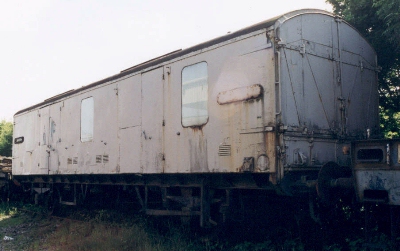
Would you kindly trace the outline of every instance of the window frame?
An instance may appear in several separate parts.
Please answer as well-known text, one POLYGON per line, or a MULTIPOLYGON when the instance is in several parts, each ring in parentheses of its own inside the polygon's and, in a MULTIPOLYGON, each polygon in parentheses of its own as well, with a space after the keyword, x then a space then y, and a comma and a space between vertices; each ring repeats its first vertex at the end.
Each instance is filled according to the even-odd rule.
POLYGON ((89 142, 93 141, 94 135, 94 100, 93 96, 91 96, 85 98, 81 100, 80 115, 80 138, 81 142, 89 142), (88 115, 92 115, 90 117, 86 116, 88 115), (90 101, 92 102, 90 103, 86 103, 90 101))
MULTIPOLYGON (((183 67, 181 73, 181 123, 182 127, 186 128, 191 127, 201 127, 208 123, 209 117, 209 106, 208 102, 209 98, 209 82, 208 63, 205 61, 202 61, 183 67), (202 116, 199 114, 202 109, 198 106, 194 108, 196 116, 193 118, 194 122, 190 122, 186 113, 187 113, 184 108, 185 105, 184 100, 185 99, 184 92, 194 88, 199 87, 203 88, 204 86, 207 88, 205 97, 196 97, 200 99, 197 103, 201 102, 205 102, 205 110, 206 114, 202 116), (196 80, 196 78, 192 78, 185 77, 185 71, 188 71, 192 67, 193 67, 205 64, 205 68, 199 70, 205 71, 205 75, 201 76, 198 78, 201 82, 204 77, 205 80, 201 85, 186 89, 184 89, 185 82, 188 83, 188 82, 196 80), (186 78, 188 79, 185 81, 186 78)), ((197 74, 193 72, 188 72, 195 76, 197 74)), ((197 102, 192 102, 193 104, 197 102)), ((186 103, 186 104, 190 104, 190 103, 186 103)))

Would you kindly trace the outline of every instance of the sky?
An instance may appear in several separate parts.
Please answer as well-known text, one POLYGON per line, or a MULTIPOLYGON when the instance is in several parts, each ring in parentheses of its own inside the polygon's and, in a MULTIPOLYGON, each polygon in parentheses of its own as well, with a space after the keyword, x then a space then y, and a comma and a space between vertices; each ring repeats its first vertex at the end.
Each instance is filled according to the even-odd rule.
POLYGON ((184 0, 79 0, 0 0, 0 120, 13 121, 13 115, 20 110, 41 102, 46 99, 69 90, 78 88, 108 77, 132 66, 178 49, 184 49, 293 10, 307 8, 313 8, 332 11, 332 7, 323 0, 281 0, 277 1, 259 0, 234 1, 230 0, 204 0, 200 1, 184 0))

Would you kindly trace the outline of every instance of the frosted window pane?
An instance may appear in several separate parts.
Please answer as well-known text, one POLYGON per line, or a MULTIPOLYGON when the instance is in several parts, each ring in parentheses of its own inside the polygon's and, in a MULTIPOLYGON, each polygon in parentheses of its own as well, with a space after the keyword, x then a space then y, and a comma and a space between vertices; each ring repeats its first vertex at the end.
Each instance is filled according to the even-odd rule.
POLYGON ((94 103, 93 96, 89 98, 83 99, 81 105, 81 141, 83 142, 87 142, 92 140, 93 138, 93 128, 94 122, 93 124, 94 118, 94 103))
POLYGON ((208 120, 208 81, 207 62, 202 62, 197 64, 185 67, 182 72, 182 125, 186 127, 193 126, 197 126, 204 125, 208 120))

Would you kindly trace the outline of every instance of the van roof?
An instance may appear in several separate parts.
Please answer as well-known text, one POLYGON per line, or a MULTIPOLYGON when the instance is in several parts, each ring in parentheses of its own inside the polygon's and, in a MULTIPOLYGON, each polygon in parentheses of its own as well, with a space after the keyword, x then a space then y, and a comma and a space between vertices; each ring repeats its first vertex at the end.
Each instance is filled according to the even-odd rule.
POLYGON ((268 28, 276 23, 281 18, 287 16, 288 18, 299 15, 310 13, 321 13, 331 15, 331 13, 316 9, 303 9, 301 10, 293 11, 269 19, 245 28, 239 30, 196 45, 185 49, 180 49, 139 64, 126 69, 117 74, 95 82, 77 89, 73 89, 49 98, 37 104, 21 110, 17 112, 14 116, 38 107, 54 102, 58 100, 91 88, 114 80, 133 73, 138 72, 147 68, 161 64, 168 61, 182 56, 229 40, 255 31, 268 28))

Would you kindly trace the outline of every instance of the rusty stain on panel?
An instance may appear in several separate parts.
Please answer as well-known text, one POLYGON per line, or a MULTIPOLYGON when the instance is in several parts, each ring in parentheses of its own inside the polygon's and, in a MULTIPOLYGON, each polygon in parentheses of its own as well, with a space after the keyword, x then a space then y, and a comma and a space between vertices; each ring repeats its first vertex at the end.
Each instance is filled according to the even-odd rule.
POLYGON ((244 157, 243 162, 243 164, 239 169, 240 172, 254 172, 254 157, 244 157))
POLYGON ((207 146, 207 141, 208 140, 204 139, 203 135, 194 135, 194 137, 190 139, 189 140, 190 163, 190 168, 191 172, 209 172, 208 167, 207 146))
POLYGON ((265 142, 266 150, 266 154, 269 160, 268 171, 272 172, 276 172, 276 136, 275 132, 266 132, 265 134, 265 138, 266 144, 265 142))
POLYGON ((262 86, 258 84, 237 88, 231 90, 220 92, 217 97, 217 101, 219 105, 227 104, 235 102, 258 98, 262 96, 263 90, 262 86))

